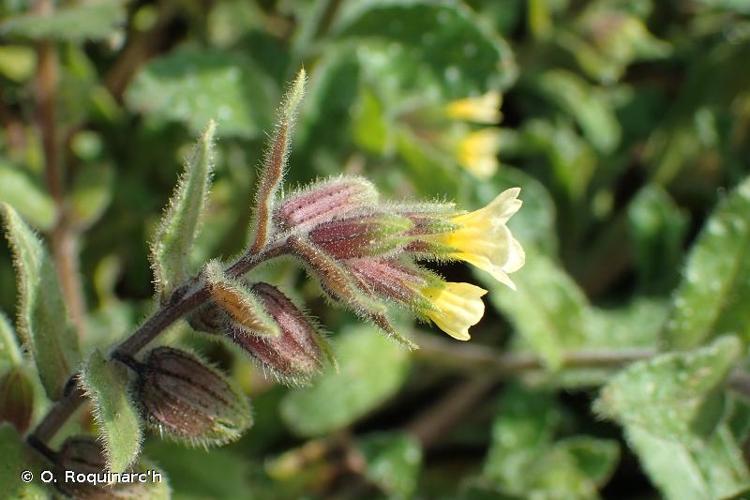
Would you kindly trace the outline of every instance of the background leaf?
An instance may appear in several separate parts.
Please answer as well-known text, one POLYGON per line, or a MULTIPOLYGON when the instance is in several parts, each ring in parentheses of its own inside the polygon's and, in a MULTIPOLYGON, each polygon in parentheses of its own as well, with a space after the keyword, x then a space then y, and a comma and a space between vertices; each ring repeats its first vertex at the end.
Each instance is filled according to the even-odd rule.
POLYGON ((258 135, 273 122, 273 104, 278 100, 267 77, 247 58, 230 52, 192 49, 186 49, 155 60, 141 70, 127 92, 126 101, 130 108, 162 120, 172 120, 185 123, 193 133, 199 134, 209 120, 216 120, 221 134, 227 136, 250 137, 258 135))
POLYGON ((51 15, 35 14, 29 14, 8 19, 0 25, 0 34, 9 37, 22 39, 41 40, 46 39, 64 41, 76 41, 95 40, 107 38, 113 34, 113 29, 119 27, 125 19, 126 14, 123 0, 99 0, 95 2, 88 2, 65 7, 51 15))
POLYGON ((746 303, 750 295, 750 208, 750 178, 740 184, 718 207, 707 222, 686 263, 683 280, 673 297, 673 307, 664 334, 664 341, 669 347, 686 348, 696 346, 718 335, 737 335, 747 342, 750 334, 750 305, 746 303))
POLYGON ((284 399, 281 406, 281 416, 290 428, 298 435, 307 436, 319 435, 347 426, 376 408, 397 391, 403 382, 408 366, 408 354, 404 348, 370 327, 356 327, 347 329, 334 343, 333 348, 339 364, 338 372, 331 369, 323 374, 310 388, 290 392, 284 399), (320 401, 327 401, 326 405, 320 405, 320 401))

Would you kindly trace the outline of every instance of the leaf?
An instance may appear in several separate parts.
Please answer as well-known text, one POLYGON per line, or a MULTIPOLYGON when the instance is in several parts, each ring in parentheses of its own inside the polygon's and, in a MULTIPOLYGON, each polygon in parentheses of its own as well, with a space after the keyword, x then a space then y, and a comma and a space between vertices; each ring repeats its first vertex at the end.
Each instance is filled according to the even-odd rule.
POLYGON ((155 236, 151 252, 151 263, 154 271, 158 292, 162 300, 166 300, 170 293, 191 275, 190 256, 191 249, 199 230, 210 187, 211 176, 214 165, 213 141, 216 124, 210 120, 205 130, 194 146, 185 163, 185 167, 155 236))
POLYGON ((605 485, 614 472, 619 461, 620 451, 618 443, 614 441, 594 438, 586 436, 576 436, 559 441, 557 445, 565 450, 573 456, 579 469, 592 481, 600 487, 605 485))
POLYGON ((281 416, 289 427, 299 436, 317 436, 347 426, 376 408, 398 391, 405 378, 409 359, 407 350, 380 334, 374 327, 360 326, 351 329, 337 338, 334 347, 336 358, 340 360, 338 373, 331 369, 324 373, 311 388, 291 391, 284 399, 281 406, 281 416))
POLYGON ((5 203, 0 206, 4 216, 7 232, 7 237, 14 255, 14 261, 19 282, 19 309, 18 316, 19 330, 22 340, 32 354, 41 380, 48 395, 53 400, 58 399, 69 376, 78 365, 80 358, 77 336, 68 318, 54 267, 41 242, 34 232, 25 224, 13 208, 5 203))
POLYGON ((683 280, 674 295, 672 308, 663 336, 666 345, 673 348, 688 348, 697 346, 719 335, 738 335, 746 342, 750 341, 750 177, 744 181, 720 203, 703 228, 690 253, 685 268, 683 280))
POLYGON ((715 430, 707 440, 690 443, 670 440, 637 426, 626 427, 626 439, 639 457, 641 464, 652 481, 668 500, 728 498, 747 491, 750 486, 750 478, 741 449, 724 424, 715 430))
POLYGON ((517 70, 510 48, 500 37, 482 29, 470 10, 460 4, 422 0, 389 0, 352 3, 350 8, 342 13, 341 21, 335 29, 338 39, 363 39, 396 42, 416 54, 418 59, 428 65, 435 76, 449 84, 444 87, 450 97, 462 97, 472 92, 482 92, 492 88, 502 89, 508 87, 515 78, 517 70), (445 29, 435 29, 437 25, 445 29))
POLYGON ((0 423, 0 455, 2 459, 0 463, 0 484, 3 490, 3 498, 10 500, 46 500, 50 498, 50 492, 43 488, 39 479, 41 471, 48 467, 39 463, 31 454, 29 449, 23 442, 22 438, 12 426, 6 423, 0 423), (21 480, 21 471, 30 470, 33 475, 32 481, 28 483, 21 480))
POLYGON ((71 192, 70 199, 72 216, 77 226, 85 228, 94 224, 103 214, 109 205, 113 196, 114 174, 113 169, 106 165, 88 165, 77 173, 71 192))
POLYGON ((704 402, 713 402, 708 398, 721 385, 741 354, 741 344, 736 337, 723 337, 706 347, 687 352, 666 353, 651 360, 634 363, 614 377, 601 391, 599 399, 595 402, 595 408, 604 415, 608 416, 627 426, 636 426, 667 439, 682 440, 689 438, 694 429, 695 420, 705 412, 704 402))
POLYGON ((209 120, 216 120, 221 129, 222 135, 246 138, 258 136, 265 127, 272 122, 274 104, 277 100, 270 80, 250 61, 239 55, 224 51, 184 49, 153 60, 140 71, 126 93, 126 103, 132 109, 161 119, 183 122, 197 135, 209 120))
POLYGON ((492 301, 513 323, 516 330, 530 347, 541 356, 548 368, 555 370, 560 367, 564 353, 570 348, 580 346, 584 341, 587 335, 589 307, 586 297, 571 278, 551 259, 531 249, 527 249, 527 257, 525 266, 512 276, 517 288, 516 292, 493 282, 482 276, 477 275, 491 291, 490 297, 492 301))
POLYGON ((392 498, 411 498, 416 488, 422 461, 422 450, 420 444, 412 437, 404 433, 377 433, 364 436, 358 440, 357 445, 364 456, 366 463, 365 475, 371 481, 377 485, 392 498))
POLYGON ((42 230, 50 229, 55 221, 56 213, 54 202, 47 193, 38 187, 25 175, 19 169, 4 162, 0 162, 0 202, 5 202, 11 205, 27 220, 35 227, 42 230))
POLYGON ((7 366, 17 366, 22 362, 23 358, 21 350, 18 344, 17 338, 12 326, 4 314, 0 311, 0 368, 7 366))
POLYGON ((29 40, 53 40, 58 41, 81 42, 88 40, 97 40, 109 38, 117 28, 124 24, 126 16, 123 0, 97 0, 63 7, 49 14, 28 14, 11 18, 0 24, 0 36, 29 40))
POLYGON ((597 489, 605 484, 614 470, 619 458, 619 448, 617 442, 584 436, 577 436, 555 441, 554 436, 562 421, 560 409, 549 394, 531 391, 516 385, 506 391, 501 400, 498 414, 493 424, 491 447, 480 479, 497 494, 513 497, 554 498, 597 498, 597 489))
POLYGON ((562 110, 577 121, 581 128, 584 135, 600 153, 610 153, 618 146, 621 134, 619 123, 602 96, 584 80, 573 73, 563 70, 549 70, 538 77, 536 84, 539 90, 562 110))
POLYGON ((652 292, 664 292, 672 289, 676 281, 674 270, 678 269, 682 255, 682 246, 688 223, 687 217, 661 187, 651 184, 641 190, 628 206, 628 218, 640 282, 643 288, 652 292))
POLYGON ((114 472, 123 472, 138 459, 143 438, 139 415, 130 398, 128 386, 128 374, 125 367, 108 361, 99 351, 95 349, 85 366, 80 380, 83 388, 93 404, 93 413, 104 447, 108 469, 114 472))

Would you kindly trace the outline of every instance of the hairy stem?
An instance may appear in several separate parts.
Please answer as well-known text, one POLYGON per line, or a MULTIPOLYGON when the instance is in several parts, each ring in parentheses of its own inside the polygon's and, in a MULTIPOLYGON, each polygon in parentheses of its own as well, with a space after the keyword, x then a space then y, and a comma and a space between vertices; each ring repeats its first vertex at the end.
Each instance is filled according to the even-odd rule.
MULTIPOLYGON (((205 284, 198 284, 186 290, 182 286, 175 293, 179 298, 169 301, 155 312, 111 352, 110 360, 131 358, 168 328, 173 323, 209 300, 210 294, 205 284)), ((49 409, 45 416, 26 441, 33 447, 41 451, 38 443, 47 444, 86 400, 83 392, 75 381, 77 374, 72 377, 71 389, 49 409)), ((271 245, 256 255, 246 254, 227 269, 227 274, 234 277, 241 276, 260 264, 284 253, 286 247, 284 240, 271 245)), ((191 283, 199 283, 195 278, 191 283)))

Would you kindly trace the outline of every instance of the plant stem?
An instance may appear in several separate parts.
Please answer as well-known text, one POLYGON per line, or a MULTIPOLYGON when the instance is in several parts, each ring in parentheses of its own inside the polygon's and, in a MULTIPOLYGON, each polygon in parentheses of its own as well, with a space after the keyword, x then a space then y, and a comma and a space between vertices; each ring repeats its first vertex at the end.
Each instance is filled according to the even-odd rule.
MULTIPOLYGON (((543 361, 536 355, 529 353, 502 353, 488 347, 474 344, 459 344, 447 341, 428 334, 416 332, 413 337, 415 342, 421 347, 413 353, 419 359, 450 368, 477 373, 491 373, 497 378, 505 378, 531 371, 543 370, 545 366, 543 361)), ((567 353, 563 356, 562 368, 583 368, 610 367, 615 368, 636 361, 650 358, 657 354, 656 350, 645 348, 627 348, 616 350, 580 350, 567 353)))
MULTIPOLYGON (((37 55, 36 94, 37 123, 40 132, 45 163, 45 177, 47 186, 56 208, 56 219, 51 232, 51 241, 56 270, 62 289, 68 311, 79 336, 83 336, 85 331, 85 304, 79 276, 77 235, 70 223, 65 199, 64 178, 59 152, 58 133, 56 122, 56 107, 58 79, 58 59, 56 46, 51 41, 39 41, 36 46, 37 55)), ((54 6, 50 0, 38 0, 34 7, 35 12, 47 15, 53 15, 54 6)))
MULTIPOLYGON (((112 351, 109 359, 127 358, 135 355, 173 323, 210 299, 209 291, 205 284, 201 284, 181 294, 178 299, 163 305, 112 351)), ((48 443, 82 404, 86 399, 78 383, 72 383, 73 389, 54 404, 26 441, 35 448, 38 442, 48 443)), ((283 253, 286 247, 284 240, 276 242, 257 255, 244 255, 226 270, 226 273, 234 277, 239 277, 260 264, 283 253)), ((74 379, 79 374, 73 374, 74 379)))
MULTIPOLYGON (((415 357, 436 365, 475 375, 490 374, 497 380, 521 375, 525 373, 544 370, 546 365, 538 356, 528 353, 503 353, 486 346, 450 342, 425 333, 415 332, 412 339, 421 347, 414 352, 415 357)), ((661 353, 657 350, 645 348, 625 348, 621 349, 581 350, 564 353, 560 368, 610 368, 615 369, 634 362, 652 358, 661 353)), ((730 373, 727 379, 727 387, 750 400, 750 374, 741 369, 736 369, 730 373)))

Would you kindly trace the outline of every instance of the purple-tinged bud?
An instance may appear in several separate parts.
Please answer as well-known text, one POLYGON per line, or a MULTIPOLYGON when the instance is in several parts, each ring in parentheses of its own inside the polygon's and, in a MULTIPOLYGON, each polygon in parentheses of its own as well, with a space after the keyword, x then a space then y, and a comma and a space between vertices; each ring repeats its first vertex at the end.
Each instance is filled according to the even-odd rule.
POLYGON ((33 385, 28 375, 23 368, 17 366, 13 367, 0 378, 0 422, 9 422, 17 429, 20 434, 24 434, 28 428, 31 422, 33 412, 34 394, 33 385))
POLYGON ((142 474, 145 481, 113 481, 108 485, 105 454, 101 443, 89 436, 72 436, 63 443, 57 456, 54 468, 55 485, 63 493, 78 500, 115 500, 166 499, 170 497, 165 475, 145 460, 140 462, 126 472, 142 474))
POLYGON ((359 258, 347 260, 346 265, 354 275, 367 284, 370 289, 381 298, 409 308, 415 312, 420 313, 431 309, 431 303, 419 292, 431 283, 439 281, 438 277, 414 264, 409 264, 392 259, 359 258))
POLYGON ((324 339, 318 332, 315 324, 285 295, 274 286, 262 282, 254 285, 253 290, 260 299, 267 314, 271 316, 278 325, 282 334, 276 337, 260 336, 251 331, 235 326, 231 331, 232 339, 278 379, 287 383, 298 385, 308 383, 312 377, 318 373, 326 361, 333 361, 324 339))
POLYGON ((336 259, 345 259, 369 256, 378 256, 394 252, 406 245, 409 241, 405 234, 414 226, 409 219, 405 217, 383 214, 372 214, 326 222, 317 226, 310 231, 309 238, 311 242, 336 259))
POLYGON ((196 445, 220 445, 237 439, 253 423, 248 400, 235 385, 217 370, 209 366, 193 354, 169 347, 159 347, 150 352, 142 369, 136 391, 146 422, 165 436, 196 445))
POLYGON ((378 193, 374 186, 367 180, 359 177, 340 177, 320 182, 286 197, 274 213, 273 219, 276 225, 283 230, 301 230, 309 228, 321 223, 345 217, 361 209, 374 206, 378 198, 378 193))

